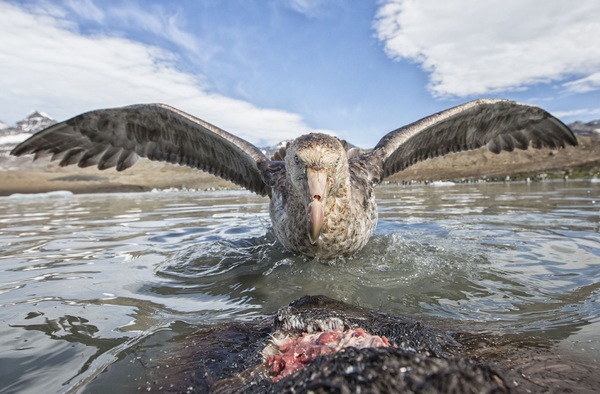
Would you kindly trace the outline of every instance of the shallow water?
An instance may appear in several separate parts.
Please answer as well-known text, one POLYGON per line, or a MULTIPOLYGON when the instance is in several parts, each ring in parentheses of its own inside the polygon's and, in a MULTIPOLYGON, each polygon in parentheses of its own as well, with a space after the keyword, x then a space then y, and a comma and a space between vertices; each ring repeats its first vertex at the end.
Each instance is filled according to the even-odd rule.
MULTIPOLYGON (((269 232, 268 200, 242 191, 184 192, 78 195, 60 193, 0 198, 0 387, 0 392, 50 392, 75 391, 144 340, 166 331, 188 332, 199 326, 234 319, 248 319, 275 311, 280 306, 306 294, 322 294, 364 307, 410 316, 450 329, 530 336, 556 342, 564 351, 594 364, 600 357, 600 183, 586 181, 422 186, 382 186, 378 188, 380 221, 373 239, 356 257, 333 262, 310 261, 284 252, 269 232)), ((114 387, 126 386, 136 377, 130 373, 114 374, 114 387)))

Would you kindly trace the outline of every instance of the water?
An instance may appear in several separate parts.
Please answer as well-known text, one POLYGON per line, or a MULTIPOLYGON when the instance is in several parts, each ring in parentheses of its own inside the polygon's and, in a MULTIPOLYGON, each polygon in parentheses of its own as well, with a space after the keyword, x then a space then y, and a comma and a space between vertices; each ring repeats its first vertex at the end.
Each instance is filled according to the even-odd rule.
MULTIPOLYGON (((563 351, 590 363, 598 363, 600 351, 600 184, 589 181, 423 186, 382 186, 378 188, 380 220, 374 239, 354 258, 326 263, 286 254, 269 231, 268 200, 243 191, 186 192, 78 195, 64 193, 0 198, 0 372, 1 392, 74 392, 148 338, 159 338, 163 332, 190 332, 199 326, 233 319, 246 320, 275 311, 279 306, 307 294, 322 294, 361 306, 422 319, 450 330, 467 330, 542 338, 557 343, 563 351)), ((115 387, 127 386, 135 377, 132 371, 112 376, 115 387)))

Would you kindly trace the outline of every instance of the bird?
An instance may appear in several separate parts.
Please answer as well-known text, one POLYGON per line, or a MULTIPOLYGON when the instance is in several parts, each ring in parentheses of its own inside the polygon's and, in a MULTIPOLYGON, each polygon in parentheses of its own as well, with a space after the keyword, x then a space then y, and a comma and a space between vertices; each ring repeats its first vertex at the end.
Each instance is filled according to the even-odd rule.
POLYGON ((371 150, 348 149, 348 144, 334 136, 322 133, 311 133, 300 136, 271 158, 249 142, 198 118, 165 104, 141 104, 90 111, 53 125, 35 134, 12 150, 11 155, 35 154, 34 160, 49 155, 62 166, 73 165, 84 167, 96 165, 99 170, 115 167, 118 172, 130 168, 140 157, 187 166, 208 172, 270 199, 269 212, 275 236, 282 246, 291 253, 319 259, 333 259, 352 256, 365 246, 374 233, 378 218, 375 187, 388 177, 418 162, 454 152, 472 150, 485 146, 494 153, 532 148, 560 148, 577 145, 577 138, 565 124, 540 107, 503 99, 476 99, 425 117, 388 133, 371 150))

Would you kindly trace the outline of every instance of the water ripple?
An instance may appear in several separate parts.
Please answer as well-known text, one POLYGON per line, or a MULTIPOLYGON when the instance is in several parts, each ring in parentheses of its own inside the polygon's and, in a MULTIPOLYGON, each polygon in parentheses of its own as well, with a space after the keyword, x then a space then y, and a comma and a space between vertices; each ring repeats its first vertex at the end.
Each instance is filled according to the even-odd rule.
POLYGON ((600 183, 576 182, 566 183, 427 186, 390 186, 378 188, 380 221, 373 239, 355 257, 326 262, 285 253, 269 231, 268 200, 240 191, 64 196, 60 198, 8 198, 0 207, 0 318, 7 323, 0 331, 3 358, 0 378, 8 387, 31 391, 58 391, 107 364, 138 339, 185 320, 191 326, 233 319, 246 319, 272 312, 282 305, 306 294, 323 294, 361 306, 414 317, 444 321, 449 326, 505 333, 525 333, 556 340, 588 338, 600 323, 600 212, 598 201, 600 183))

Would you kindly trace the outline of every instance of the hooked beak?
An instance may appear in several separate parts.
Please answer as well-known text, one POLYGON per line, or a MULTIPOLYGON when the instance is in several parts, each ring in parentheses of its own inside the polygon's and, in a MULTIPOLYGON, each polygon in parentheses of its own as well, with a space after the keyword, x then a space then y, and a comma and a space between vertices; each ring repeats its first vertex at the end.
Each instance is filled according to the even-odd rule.
POLYGON ((309 167, 308 167, 306 172, 307 176, 308 192, 308 234, 310 242, 314 245, 320 235, 321 229, 324 222, 325 205, 325 201, 327 194, 329 185, 327 173, 325 170, 319 170, 309 167))

